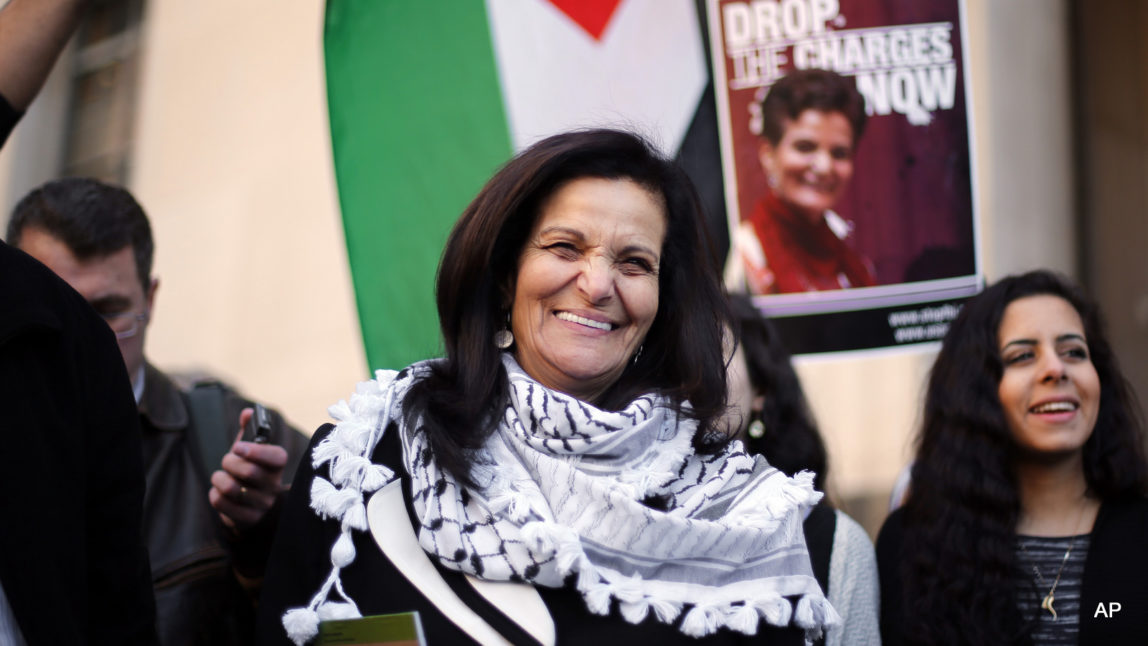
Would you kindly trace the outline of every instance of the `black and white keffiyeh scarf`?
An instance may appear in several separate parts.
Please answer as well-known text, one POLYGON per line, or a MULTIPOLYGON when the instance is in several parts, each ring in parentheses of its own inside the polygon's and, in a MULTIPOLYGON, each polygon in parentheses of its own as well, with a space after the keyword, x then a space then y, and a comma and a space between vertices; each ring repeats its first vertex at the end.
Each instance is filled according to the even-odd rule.
POLYGON ((409 387, 430 369, 425 361, 400 372, 378 371, 375 380, 361 383, 353 396, 329 409, 337 427, 312 452, 314 467, 329 463, 330 480, 314 477, 311 507, 322 517, 339 520, 343 529, 331 551, 333 571, 307 607, 290 610, 283 617, 290 637, 301 644, 315 635, 319 620, 359 617, 358 607, 342 590, 338 572, 355 558, 350 531, 368 531, 365 504, 370 494, 397 477, 391 470, 368 460, 384 431, 394 422, 400 433, 422 548, 446 567, 490 581, 517 581, 558 588, 572 574, 590 612, 607 615, 614 599, 627 622, 639 623, 652 611, 661 622, 671 623, 688 607, 679 629, 689 636, 706 636, 721 627, 755 635, 760 619, 779 627, 794 623, 813 635, 841 621, 813 577, 801 527, 805 512, 822 498, 812 487, 813 474, 805 471, 792 478, 743 452, 738 442, 716 455, 696 455, 691 444, 697 422, 678 416, 659 395, 644 395, 617 412, 606 411, 538 384, 507 353, 502 356, 509 379, 509 403, 495 432, 474 457, 473 477, 478 488, 465 488, 436 464, 421 429, 404 428, 401 406, 409 387), (652 499, 666 502, 657 510, 642 502, 652 499))

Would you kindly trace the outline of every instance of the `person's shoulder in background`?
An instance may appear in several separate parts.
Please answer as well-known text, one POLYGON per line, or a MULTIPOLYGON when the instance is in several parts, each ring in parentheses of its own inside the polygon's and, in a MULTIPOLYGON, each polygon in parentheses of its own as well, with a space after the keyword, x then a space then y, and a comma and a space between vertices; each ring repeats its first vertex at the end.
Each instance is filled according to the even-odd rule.
POLYGON ((843 619, 841 628, 829 630, 825 646, 852 645, 880 645, 879 622, 880 592, 874 546, 867 532, 856 520, 840 510, 836 510, 836 528, 830 562, 829 597, 843 619))

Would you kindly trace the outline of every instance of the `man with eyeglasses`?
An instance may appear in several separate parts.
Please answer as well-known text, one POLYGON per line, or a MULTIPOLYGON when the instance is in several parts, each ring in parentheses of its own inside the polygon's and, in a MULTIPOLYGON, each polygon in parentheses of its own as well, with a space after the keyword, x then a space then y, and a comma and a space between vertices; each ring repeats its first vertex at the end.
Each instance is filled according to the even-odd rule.
POLYGON ((154 247, 149 223, 141 207, 126 190, 83 177, 51 181, 32 191, 17 204, 8 225, 7 241, 45 264, 83 296, 114 332, 139 405, 147 488, 144 503, 144 530, 150 554, 161 644, 244 644, 253 642, 253 599, 266 562, 282 495, 308 440, 273 413, 270 443, 234 442, 250 414, 250 402, 216 383, 213 390, 184 391, 145 359, 144 344, 159 282, 150 275, 154 247), (212 440, 224 441, 217 457, 208 457, 212 440))

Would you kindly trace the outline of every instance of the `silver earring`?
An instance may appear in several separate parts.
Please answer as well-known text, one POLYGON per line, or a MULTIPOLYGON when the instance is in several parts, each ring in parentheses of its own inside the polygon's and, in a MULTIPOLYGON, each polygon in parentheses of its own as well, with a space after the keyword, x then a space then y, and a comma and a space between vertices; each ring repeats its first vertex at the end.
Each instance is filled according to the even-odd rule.
POLYGON ((640 345, 638 350, 633 357, 632 363, 636 365, 640 356, 641 356, 644 346, 644 344, 640 345))
POLYGON ((513 334, 510 328, 510 315, 508 311, 506 325, 502 329, 497 331, 494 336, 494 342, 497 347, 502 350, 506 350, 513 344, 514 340, 513 334))
POLYGON ((759 439, 763 437, 765 433, 765 426, 763 421, 759 418, 754 418, 748 426, 747 431, 748 436, 754 439, 759 439))

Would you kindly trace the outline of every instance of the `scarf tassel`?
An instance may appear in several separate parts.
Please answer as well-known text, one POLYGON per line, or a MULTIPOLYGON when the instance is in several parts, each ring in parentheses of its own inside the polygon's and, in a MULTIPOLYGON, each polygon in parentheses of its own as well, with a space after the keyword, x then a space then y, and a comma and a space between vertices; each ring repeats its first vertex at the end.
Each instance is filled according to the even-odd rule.
POLYGON ((840 625, 841 617, 827 600, 823 597, 813 598, 809 595, 805 595, 798 602, 794 617, 794 623, 805 630, 807 635, 807 640, 815 640, 821 638, 823 634, 823 627, 832 627, 840 625))
POLYGON ((296 645, 301 646, 318 635, 319 618, 318 613, 308 607, 291 609, 284 614, 282 621, 289 637, 296 645))
POLYGON ((362 504, 362 497, 360 493, 352 490, 338 489, 327 480, 320 477, 315 477, 312 482, 311 493, 311 507, 323 517, 341 519, 346 512, 357 504, 362 504))
POLYGON ((372 427, 370 423, 358 418, 353 418, 339 422, 337 436, 332 443, 342 447, 344 455, 360 455, 365 452, 372 427))
POLYGON ((509 519, 518 524, 523 525, 531 519, 533 513, 533 508, 528 496, 518 491, 512 485, 506 491, 491 498, 489 502, 489 510, 496 514, 504 512, 509 519))
POLYGON ((702 605, 697 605, 685 614, 680 630, 686 635, 697 638, 703 637, 716 632, 720 624, 721 612, 717 607, 702 605))
POLYGON ((818 625, 817 619, 818 609, 815 609, 812 601, 808 595, 801 598, 798 602, 795 614, 794 621, 798 626, 807 629, 818 625))
POLYGON ((609 583, 599 582, 590 586, 590 588, 584 595, 588 609, 593 613, 599 615, 609 615, 612 596, 609 583))
POLYGON ((388 468, 373 464, 370 460, 360 456, 345 456, 331 461, 330 469, 331 481, 344 487, 353 489, 363 492, 370 492, 375 491, 391 479, 392 472, 388 468))
POLYGON ((336 541, 331 553, 331 560, 333 565, 337 568, 343 568, 349 565, 354 559, 356 555, 356 551, 349 531, 344 530, 336 541))
POLYGON ((637 624, 643 622, 648 615, 651 608, 651 604, 647 598, 644 597, 638 600, 622 602, 620 604, 620 611, 624 619, 631 624, 637 624))
POLYGON ((601 582, 601 580, 592 566, 589 563, 587 558, 578 572, 576 584, 576 588, 585 596, 597 585, 601 582))
POLYGON ((370 464, 364 471, 360 483, 361 489, 365 492, 374 492, 393 480, 395 476, 392 470, 381 465, 370 464))
POLYGON ((644 595, 640 593, 632 594, 628 591, 616 592, 616 596, 620 602, 620 611, 624 619, 632 624, 638 624, 645 620, 652 609, 656 618, 660 623, 671 624, 679 617, 682 608, 681 604, 644 595))
POLYGON ((309 607, 297 608, 287 611, 282 618, 282 622, 290 639, 298 646, 302 646, 313 639, 318 635, 320 622, 330 620, 353 619, 361 617, 361 613, 353 603, 335 602, 326 602, 319 607, 317 611, 309 607))
POLYGON ((290 639, 298 646, 303 646, 318 634, 320 621, 358 618, 362 616, 357 606, 346 595, 338 579, 339 568, 335 566, 319 591, 311 600, 307 606, 288 610, 282 617, 282 623, 290 639), (329 598, 333 587, 346 602, 323 601, 329 598))
POLYGON ((318 444, 314 449, 311 456, 313 468, 317 468, 325 463, 335 459, 344 454, 345 449, 336 442, 329 441, 329 437, 318 444))
POLYGON ((682 604, 653 598, 648 598, 648 603, 653 610, 657 619, 663 623, 671 624, 677 619, 681 612, 682 608, 682 604))
POLYGON ((360 498, 355 504, 348 508, 343 517, 341 523, 341 529, 345 531, 351 529, 362 531, 368 531, 368 525, 365 505, 360 498))
POLYGON ((532 506, 528 498, 525 494, 516 493, 512 497, 510 504, 507 510, 507 515, 509 519, 518 524, 523 524, 530 519, 532 512, 532 506))
POLYGON ((327 412, 330 417, 340 423, 354 418, 354 413, 348 403, 345 399, 341 399, 336 403, 328 407, 327 412))
POLYGON ((726 614, 726 625, 732 630, 751 636, 756 634, 761 617, 758 610, 752 602, 746 601, 743 605, 731 607, 726 614))
POLYGON ((582 562, 579 574, 579 589, 582 590, 581 581, 583 576, 592 576, 596 577, 596 573, 592 571, 593 567, 585 556, 580 543, 575 534, 573 538, 566 536, 558 538, 558 547, 556 553, 556 566, 559 572, 564 576, 573 571, 576 565, 582 562))
POLYGON ((771 534, 779 528, 786 518, 795 509, 802 509, 814 506, 821 500, 823 494, 812 487, 815 475, 812 471, 801 471, 790 478, 786 478, 777 493, 752 504, 743 506, 741 510, 735 513, 730 521, 732 525, 741 527, 748 526, 759 527, 764 533, 771 534))
POLYGON ((523 538, 528 548, 537 560, 546 560, 553 556, 556 550, 555 531, 545 522, 531 522, 523 525, 522 530, 523 538))
POLYGON ((618 581, 611 586, 614 597, 620 602, 620 612, 629 623, 637 624, 644 620, 649 613, 650 605, 648 597, 642 591, 641 586, 642 580, 636 574, 618 581))
POLYGON ((799 472, 786 482, 782 490, 783 496, 789 499, 791 503, 796 505, 811 506, 817 504, 824 495, 814 489, 815 472, 804 470, 799 472))
POLYGON ((755 604, 759 613, 770 624, 776 626, 787 626, 791 622, 793 611, 792 604, 787 600, 781 597, 778 597, 764 601, 760 601, 755 604))

